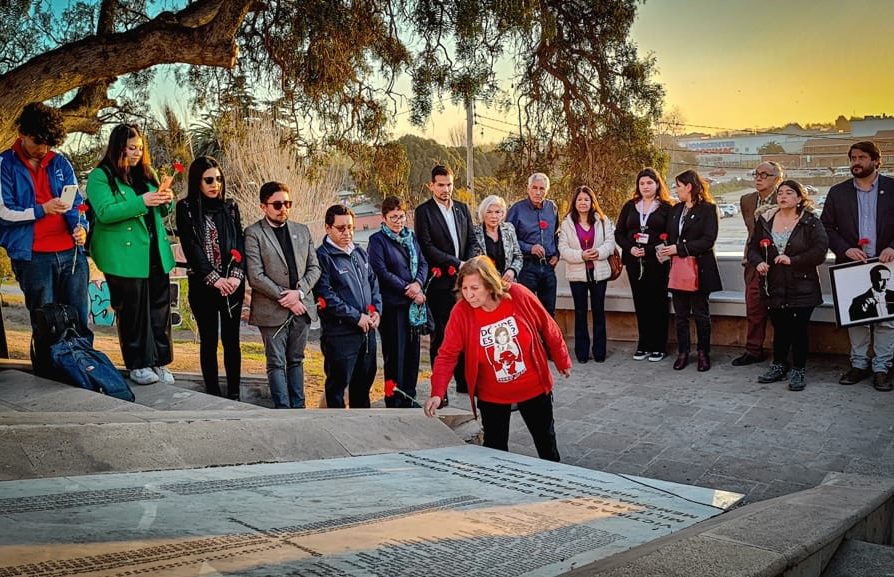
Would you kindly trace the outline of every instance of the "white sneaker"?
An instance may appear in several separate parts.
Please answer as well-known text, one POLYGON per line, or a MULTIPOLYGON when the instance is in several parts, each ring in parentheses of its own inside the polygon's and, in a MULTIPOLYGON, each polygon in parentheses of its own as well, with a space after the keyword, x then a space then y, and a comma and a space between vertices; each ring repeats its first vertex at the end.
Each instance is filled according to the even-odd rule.
POLYGON ((130 371, 129 376, 130 380, 140 385, 147 385, 155 383, 159 381, 159 376, 149 367, 144 368, 134 369, 130 371))
POLYGON ((157 376, 158 380, 161 384, 168 384, 166 385, 174 384, 175 379, 172 373, 165 367, 154 367, 154 372, 157 376))

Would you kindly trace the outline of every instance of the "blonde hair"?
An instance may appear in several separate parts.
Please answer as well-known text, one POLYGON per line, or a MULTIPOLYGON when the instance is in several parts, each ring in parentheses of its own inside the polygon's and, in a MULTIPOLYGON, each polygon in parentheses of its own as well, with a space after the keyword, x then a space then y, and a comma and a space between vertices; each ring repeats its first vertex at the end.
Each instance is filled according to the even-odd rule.
POLYGON ((475 274, 479 275, 485 286, 495 299, 500 300, 508 293, 508 284, 503 281, 492 260, 488 256, 480 255, 472 258, 461 265, 457 276, 456 287, 461 297, 461 291, 464 278, 475 274))

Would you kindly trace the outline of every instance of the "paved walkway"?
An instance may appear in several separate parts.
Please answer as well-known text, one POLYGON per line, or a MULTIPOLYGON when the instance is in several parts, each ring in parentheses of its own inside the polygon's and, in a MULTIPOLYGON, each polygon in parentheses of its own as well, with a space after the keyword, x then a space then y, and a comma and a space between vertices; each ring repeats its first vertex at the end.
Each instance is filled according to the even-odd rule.
MULTIPOLYGON (((606 362, 575 365, 570 379, 558 379, 555 391, 555 415, 560 452, 565 463, 612 472, 638 475, 746 493, 748 501, 758 501, 818 485, 827 473, 835 471, 894 477, 894 393, 876 392, 867 381, 847 388, 836 383, 847 362, 846 357, 812 356, 808 362, 806 391, 798 393, 788 391, 784 382, 765 385, 755 382, 768 363, 738 368, 729 363, 741 351, 721 348, 713 353, 714 368, 706 373, 697 373, 694 363, 682 371, 672 371, 672 357, 658 363, 632 361, 632 343, 610 343, 610 355, 606 362)), ((520 415, 515 414, 511 424, 510 451, 537 455, 520 415)), ((468 397, 451 393, 453 406, 468 406, 468 397)))

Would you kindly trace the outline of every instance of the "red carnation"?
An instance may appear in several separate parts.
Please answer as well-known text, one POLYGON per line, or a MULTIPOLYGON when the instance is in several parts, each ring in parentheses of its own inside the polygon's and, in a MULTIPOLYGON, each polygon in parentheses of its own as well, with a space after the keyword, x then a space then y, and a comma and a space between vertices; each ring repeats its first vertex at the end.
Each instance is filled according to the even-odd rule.
POLYGON ((318 297, 316 302, 317 302, 318 309, 322 310, 326 308, 327 304, 325 300, 321 295, 320 297, 318 297))
POLYGON ((396 386, 396 382, 392 380, 386 380, 384 384, 384 396, 389 398, 393 396, 396 386))
POLYGON ((869 245, 871 241, 867 238, 863 238, 859 239, 858 244, 861 247, 867 246, 869 245))
POLYGON ((634 240, 637 244, 641 243, 641 234, 639 233, 635 233, 634 236, 634 240))
POLYGON ((456 268, 452 265, 450 265, 447 270, 448 277, 449 276, 455 276, 457 272, 456 268))
POLYGON ((235 249, 231 249, 230 253, 233 261, 236 263, 241 263, 242 259, 242 255, 239 250, 235 249))
POLYGON ((442 276, 442 272, 440 268, 438 267, 434 267, 431 272, 433 278, 439 278, 442 276))
POLYGON ((659 235, 659 239, 663 242, 668 240, 668 234, 666 233, 662 233, 659 235))
POLYGON ((372 314, 376 312, 376 307, 373 305, 371 304, 367 306, 367 310, 369 314, 372 314))
POLYGON ((765 238, 760 241, 760 246, 764 248, 766 248, 770 246, 771 242, 768 238, 765 238))
POLYGON ((174 170, 178 173, 183 173, 185 169, 183 164, 178 161, 174 161, 172 165, 174 170))
POLYGON ((81 213, 85 213, 89 210, 89 206, 85 203, 82 203, 82 204, 78 206, 78 212, 81 213))
POLYGON ((541 220, 540 222, 539 220, 539 227, 541 230, 545 230, 548 228, 548 224, 545 220, 541 220))

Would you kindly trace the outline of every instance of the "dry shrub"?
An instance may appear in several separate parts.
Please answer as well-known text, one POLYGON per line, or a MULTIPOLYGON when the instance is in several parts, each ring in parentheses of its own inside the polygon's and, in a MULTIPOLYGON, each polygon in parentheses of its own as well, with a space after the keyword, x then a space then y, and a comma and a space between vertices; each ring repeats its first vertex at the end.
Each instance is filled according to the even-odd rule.
POLYGON ((263 216, 259 206, 258 192, 263 182, 274 181, 285 183, 290 189, 293 206, 290 212, 290 219, 308 225, 315 241, 323 237, 323 220, 326 209, 337 201, 337 192, 345 187, 346 179, 345 171, 327 163, 318 163, 303 159, 291 143, 292 133, 269 117, 254 117, 237 121, 229 137, 223 143, 224 158, 222 162, 228 183, 228 196, 238 202, 243 218, 243 226, 248 226, 263 216))

